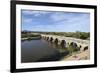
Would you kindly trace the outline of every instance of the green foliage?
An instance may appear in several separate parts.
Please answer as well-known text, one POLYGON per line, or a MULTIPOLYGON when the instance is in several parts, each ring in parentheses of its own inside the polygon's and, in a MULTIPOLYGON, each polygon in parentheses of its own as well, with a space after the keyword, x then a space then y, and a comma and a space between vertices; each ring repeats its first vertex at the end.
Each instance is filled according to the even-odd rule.
POLYGON ((66 48, 69 53, 69 55, 72 55, 74 53, 78 53, 80 51, 79 47, 75 48, 69 45, 67 48, 66 48))
POLYGON ((24 33, 25 34, 21 34, 21 38, 26 38, 37 37, 41 37, 41 35, 36 34, 24 33))
POLYGON ((41 34, 54 35, 63 36, 68 37, 72 37, 81 39, 85 39, 83 40, 88 39, 89 41, 90 36, 90 32, 78 32, 80 31, 72 32, 28 32, 24 31, 23 33, 22 31, 22 37, 26 37, 28 36, 32 37, 39 36, 41 35, 31 34, 32 33, 37 33, 41 34))
POLYGON ((87 33, 83 32, 85 33, 80 33, 80 38, 83 39, 88 39, 90 37, 90 33, 87 33))
POLYGON ((78 32, 51 32, 47 34, 57 35, 69 37, 72 37, 82 39, 88 39, 90 37, 90 33, 88 32, 80 32, 76 31, 78 32))

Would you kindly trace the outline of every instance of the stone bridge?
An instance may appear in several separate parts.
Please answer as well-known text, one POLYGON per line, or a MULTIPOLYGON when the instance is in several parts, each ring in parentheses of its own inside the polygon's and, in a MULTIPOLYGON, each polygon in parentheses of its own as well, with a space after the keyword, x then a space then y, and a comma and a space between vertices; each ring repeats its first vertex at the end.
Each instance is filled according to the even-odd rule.
POLYGON ((90 41, 88 40, 77 39, 75 38, 62 36, 54 35, 41 34, 42 38, 53 43, 55 43, 59 45, 64 44, 66 48, 67 47, 69 46, 67 45, 71 45, 76 46, 80 48, 80 51, 87 50, 85 49, 90 49, 90 45, 89 47, 90 43, 90 41))

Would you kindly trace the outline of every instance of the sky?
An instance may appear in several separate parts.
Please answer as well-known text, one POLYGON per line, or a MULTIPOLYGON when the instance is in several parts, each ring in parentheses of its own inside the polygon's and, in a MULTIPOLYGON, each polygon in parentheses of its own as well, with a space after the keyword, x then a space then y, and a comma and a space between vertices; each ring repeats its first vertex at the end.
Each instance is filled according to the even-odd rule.
POLYGON ((36 11, 32 10, 21 10, 21 24, 22 28, 21 26, 22 30, 21 28, 22 32, 23 30, 34 31, 49 32, 74 32, 78 31, 83 32, 90 32, 90 13, 82 12, 68 12, 52 11, 44 11, 34 10, 36 11))

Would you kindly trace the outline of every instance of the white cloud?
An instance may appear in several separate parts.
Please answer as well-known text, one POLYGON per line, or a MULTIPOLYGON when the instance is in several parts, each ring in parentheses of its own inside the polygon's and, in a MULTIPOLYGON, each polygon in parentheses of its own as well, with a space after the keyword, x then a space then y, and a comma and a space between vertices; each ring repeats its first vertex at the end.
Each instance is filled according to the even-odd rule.
POLYGON ((28 23, 32 22, 32 19, 30 18, 26 18, 28 19, 22 19, 23 24, 24 23, 28 23))
POLYGON ((50 17, 51 19, 57 23, 61 23, 66 22, 67 23, 80 22, 80 19, 82 22, 82 18, 84 20, 88 18, 89 20, 89 15, 87 14, 77 13, 67 12, 69 13, 59 12, 61 13, 55 12, 57 13, 53 13, 50 17))
POLYGON ((62 13, 55 12, 57 13, 53 13, 50 17, 53 21, 56 21, 67 20, 66 14, 62 13))
POLYGON ((37 17, 38 16, 50 13, 52 12, 44 11, 39 11, 27 10, 26 10, 21 11, 25 14, 29 15, 33 15, 37 17))

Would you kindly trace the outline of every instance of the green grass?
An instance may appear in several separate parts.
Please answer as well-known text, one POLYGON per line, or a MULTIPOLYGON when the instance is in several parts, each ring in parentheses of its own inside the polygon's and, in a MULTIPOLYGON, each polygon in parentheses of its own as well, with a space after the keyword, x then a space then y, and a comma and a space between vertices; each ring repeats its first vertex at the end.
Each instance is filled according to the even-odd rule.
POLYGON ((41 37, 41 35, 32 34, 28 33, 29 34, 21 34, 21 38, 26 38, 37 37, 41 37))

